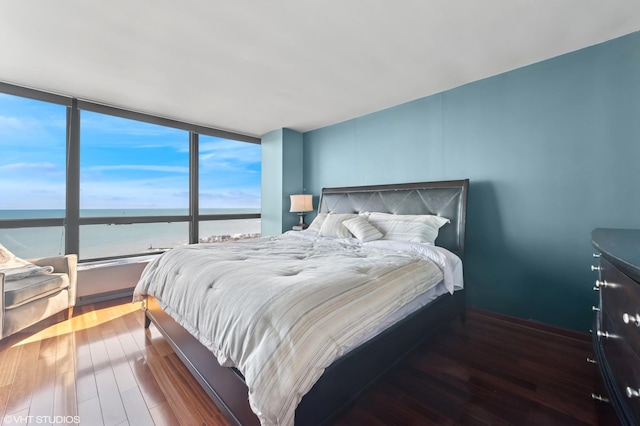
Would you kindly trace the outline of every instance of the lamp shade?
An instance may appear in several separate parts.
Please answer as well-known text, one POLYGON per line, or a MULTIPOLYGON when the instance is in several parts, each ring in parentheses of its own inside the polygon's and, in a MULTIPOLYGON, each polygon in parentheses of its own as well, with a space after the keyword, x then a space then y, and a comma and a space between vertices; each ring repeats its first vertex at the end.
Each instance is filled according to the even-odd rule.
POLYGON ((294 195, 290 195, 290 199, 291 203, 290 212, 308 212, 313 210, 312 194, 296 194, 294 195))

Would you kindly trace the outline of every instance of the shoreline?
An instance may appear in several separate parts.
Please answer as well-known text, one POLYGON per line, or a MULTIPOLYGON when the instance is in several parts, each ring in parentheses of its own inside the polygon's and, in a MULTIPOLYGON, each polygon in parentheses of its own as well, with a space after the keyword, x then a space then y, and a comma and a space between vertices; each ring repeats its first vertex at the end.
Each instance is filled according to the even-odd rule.
POLYGON ((237 241, 246 239, 259 238, 261 237, 261 233, 239 233, 241 234, 227 235, 213 235, 208 237, 200 238, 199 239, 198 243, 209 243, 226 242, 237 241))
MULTIPOLYGON (((150 257, 172 249, 173 247, 153 247, 151 244, 146 250, 146 251, 137 256, 120 259, 113 259, 97 261, 86 263, 82 263, 78 265, 79 269, 89 269, 97 267, 110 266, 119 264, 123 264, 145 262, 154 257, 150 257)), ((207 243, 219 243, 230 242, 261 237, 261 233, 240 233, 242 234, 226 235, 214 235, 207 237, 200 238, 198 244, 207 243)))
MULTIPOLYGON (((241 233, 237 234, 233 234, 213 235, 207 237, 203 237, 199 238, 198 244, 209 243, 231 242, 236 241, 248 239, 259 238, 262 236, 261 233, 241 233)), ((151 243, 146 250, 148 252, 154 252, 170 250, 175 247, 154 247, 151 243)))

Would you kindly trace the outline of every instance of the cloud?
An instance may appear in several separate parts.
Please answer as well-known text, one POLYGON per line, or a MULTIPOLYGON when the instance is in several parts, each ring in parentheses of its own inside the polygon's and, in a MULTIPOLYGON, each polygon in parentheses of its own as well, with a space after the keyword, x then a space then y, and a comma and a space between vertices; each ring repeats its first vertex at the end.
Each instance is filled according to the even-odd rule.
POLYGON ((94 166, 88 167, 83 169, 83 172, 96 172, 122 170, 147 171, 173 173, 188 174, 190 168, 183 166, 176 166, 154 165, 109 165, 107 166, 94 166))
POLYGON ((93 209, 160 208, 188 208, 188 195, 173 195, 182 191, 187 193, 188 179, 179 179, 159 178, 157 179, 149 179, 127 180, 122 182, 106 181, 81 181, 80 204, 81 209, 93 209))
POLYGON ((259 188, 257 192, 251 188, 231 188, 221 190, 200 192, 200 208, 253 208, 260 209, 261 201, 261 196, 259 188))
POLYGON ((201 174, 225 172, 230 173, 254 174, 258 172, 261 162, 261 145, 222 139, 212 140, 212 137, 199 144, 199 157, 201 174))
POLYGON ((34 146, 43 147, 60 146, 64 147, 66 139, 66 117, 63 109, 59 117, 51 114, 45 114, 40 118, 25 116, 19 117, 8 115, 0 115, 0 146, 3 150, 15 148, 23 149, 26 146, 34 146))
POLYGON ((256 144, 227 140, 219 140, 217 141, 205 142, 199 144, 200 156, 201 161, 205 161, 213 159, 222 160, 232 160, 243 163, 255 163, 261 161, 261 146, 256 144))
MULTIPOLYGON (((188 182, 176 179, 162 178, 155 179, 143 179, 128 181, 117 189, 117 195, 124 199, 120 203, 111 203, 116 192, 112 183, 102 182, 94 182, 90 184, 83 185, 81 189, 81 208, 88 208, 188 208, 189 193, 188 188, 188 182), (86 198, 82 194, 87 194, 86 198)), ((213 208, 251 208, 260 209, 261 201, 260 186, 232 186, 226 187, 223 182, 221 187, 201 189, 199 193, 200 207, 204 209, 213 208)))
POLYGON ((138 121, 86 111, 81 111, 81 122, 82 144, 86 146, 124 147, 132 149, 148 149, 171 148, 179 152, 188 152, 189 142, 189 135, 188 131, 138 121))
POLYGON ((15 117, 4 116, 0 116, 0 132, 5 133, 12 131, 19 131, 27 128, 23 120, 21 120, 15 117))
POLYGON ((213 179, 219 178, 225 174, 231 175, 235 173, 245 174, 255 174, 260 171, 250 168, 253 163, 241 164, 228 161, 211 161, 207 164, 200 163, 201 178, 204 178, 204 175, 210 173, 213 179))
POLYGON ((17 178, 13 177, 9 179, 5 176, 0 176, 0 186, 2 189, 2 209, 60 209, 65 207, 65 182, 64 177, 57 179, 52 179, 32 178, 33 174, 27 175, 23 178, 17 178))
POLYGON ((59 174, 64 175, 65 171, 59 168, 56 164, 47 162, 37 163, 31 163, 23 162, 21 163, 15 163, 4 165, 0 165, 0 172, 5 172, 12 173, 16 179, 20 178, 19 174, 31 174, 35 172, 40 173, 45 173, 51 175, 59 174))

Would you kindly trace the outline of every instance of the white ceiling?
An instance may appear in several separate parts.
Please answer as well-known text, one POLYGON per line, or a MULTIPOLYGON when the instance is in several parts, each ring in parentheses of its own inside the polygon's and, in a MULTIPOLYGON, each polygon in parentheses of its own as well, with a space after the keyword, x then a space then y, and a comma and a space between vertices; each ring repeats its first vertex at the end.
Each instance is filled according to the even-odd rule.
POLYGON ((7 82, 138 111, 255 136, 284 127, 300 131, 311 130, 399 104, 640 30, 640 0, 320 0, 29 0, 1 0, 0 5, 0 81, 7 82))

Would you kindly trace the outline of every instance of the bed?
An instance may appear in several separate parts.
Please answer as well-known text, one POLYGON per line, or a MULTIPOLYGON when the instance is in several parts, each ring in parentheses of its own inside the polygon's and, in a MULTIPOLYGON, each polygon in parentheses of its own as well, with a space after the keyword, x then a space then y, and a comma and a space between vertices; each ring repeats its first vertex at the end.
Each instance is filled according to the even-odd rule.
MULTIPOLYGON (((279 270, 278 275, 289 277, 289 284, 303 282, 305 274, 314 272, 313 283, 331 282, 335 277, 327 264, 339 266, 344 258, 344 269, 353 269, 351 279, 339 285, 349 289, 342 293, 368 298, 366 303, 356 299, 341 315, 351 315, 354 323, 380 312, 383 323, 364 327, 342 341, 336 338, 334 358, 328 364, 308 369, 314 371, 294 382, 310 382, 289 410, 289 415, 267 417, 261 410, 256 394, 263 375, 274 377, 273 373, 249 366, 243 356, 247 346, 247 358, 257 358, 251 351, 253 343, 231 341, 227 346, 243 348, 235 352, 209 340, 183 316, 193 315, 194 323, 209 313, 184 308, 181 315, 179 305, 192 305, 183 301, 184 291, 200 279, 201 270, 182 268, 182 260, 200 257, 207 247, 191 247, 165 256, 180 264, 179 270, 163 274, 159 290, 149 291, 162 267, 156 265, 136 287, 135 299, 144 299, 145 325, 155 325, 211 398, 233 423, 245 425, 260 424, 257 411, 264 424, 280 423, 319 424, 328 422, 344 409, 363 390, 424 339, 457 316, 464 318, 465 298, 462 283, 452 284, 452 276, 461 276, 461 265, 447 269, 444 263, 428 268, 429 260, 416 259, 416 253, 407 254, 404 250, 390 250, 386 241, 359 241, 318 238, 318 228, 261 241, 244 243, 242 250, 255 252, 259 263, 261 251, 273 250, 272 257, 277 260, 282 253, 306 259, 305 268, 300 269, 286 259, 277 261, 286 271, 279 270), (362 275, 370 270, 373 275, 386 277, 405 276, 414 280, 420 297, 399 293, 392 298, 405 300, 386 311, 388 301, 374 299, 374 294, 385 294, 397 288, 393 281, 381 290, 361 284, 374 281, 362 275), (387 261, 401 264, 392 273, 385 269, 387 261), (359 306, 377 307, 369 314, 359 306), (185 275, 194 283, 180 285, 185 275), (312 263, 321 253, 330 257, 312 263), (300 248, 300 253, 292 248, 293 244, 300 248), (352 264, 347 263, 350 256, 354 257, 352 264), (418 261, 427 266, 418 268, 418 261), (167 296, 176 293, 173 301, 167 296)), ((450 220, 437 233, 436 247, 427 249, 432 260, 443 257, 463 259, 468 180, 322 189, 317 215, 335 219, 336 215, 352 214, 356 217, 414 217, 407 215, 433 216, 450 220)), ((205 275, 216 275, 216 295, 223 294, 218 282, 225 282, 238 268, 230 269, 224 274, 226 260, 245 260, 238 246, 230 246, 222 254, 218 245, 215 249, 222 258, 215 270, 209 269, 205 275)), ((261 288, 269 305, 277 306, 289 293, 277 293, 282 286, 265 273, 261 288)), ((278 336, 284 333, 274 325, 277 320, 269 318, 269 326, 252 336, 278 336)), ((305 310, 309 292, 299 303, 280 306, 277 311, 305 310)), ((247 305, 249 316, 260 309, 249 296, 240 305, 247 305)), ((277 359, 273 371, 288 372, 288 364, 277 359)), ((271 339, 261 338, 276 352, 289 343, 272 344, 271 339)), ((258 263, 251 270, 260 277, 262 264, 258 263)), ((307 287, 288 285, 287 290, 303 291, 307 287)), ((326 312, 314 318, 317 323, 327 317, 326 312)), ((246 322, 244 316, 224 323, 246 322)), ((424 245, 390 242, 411 247, 424 245)), ((334 307, 342 307, 346 302, 340 300, 334 307)), ((201 260, 199 268, 210 267, 201 260)), ((209 292, 212 284, 202 286, 209 292)), ((226 287, 246 288, 239 284, 226 287)), ((198 295, 196 301, 209 296, 198 295)), ((218 328, 225 333, 227 325, 218 328)), ((220 324, 217 315, 214 324, 220 324)))

